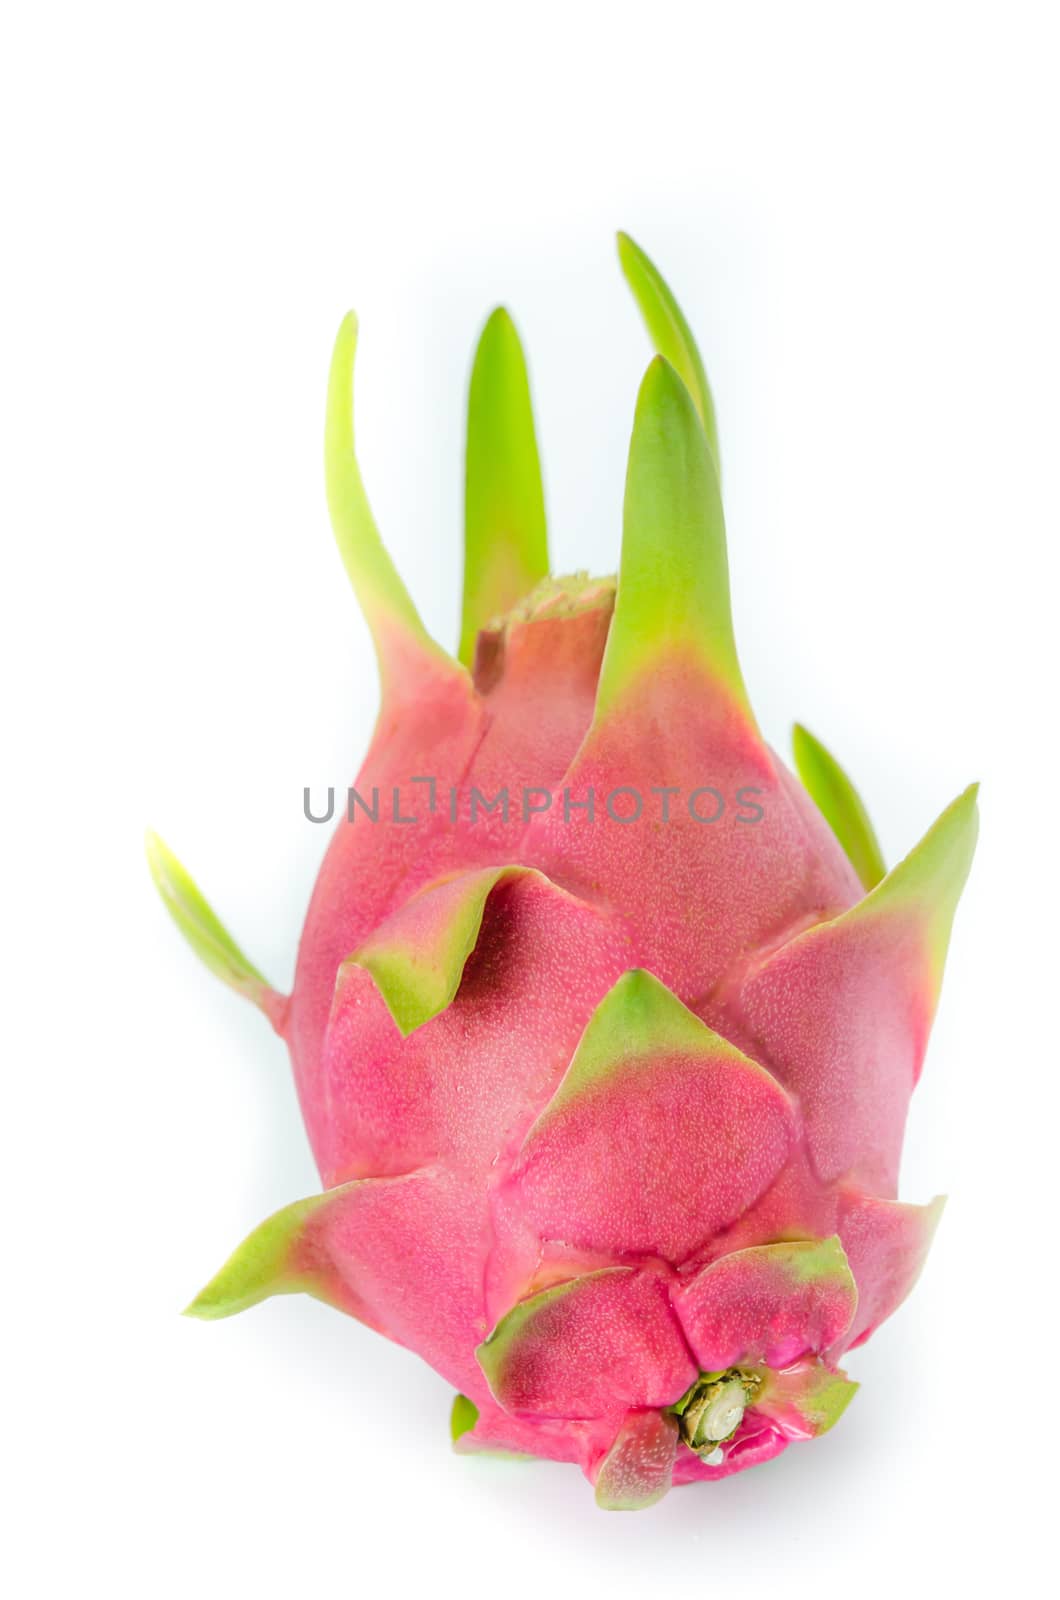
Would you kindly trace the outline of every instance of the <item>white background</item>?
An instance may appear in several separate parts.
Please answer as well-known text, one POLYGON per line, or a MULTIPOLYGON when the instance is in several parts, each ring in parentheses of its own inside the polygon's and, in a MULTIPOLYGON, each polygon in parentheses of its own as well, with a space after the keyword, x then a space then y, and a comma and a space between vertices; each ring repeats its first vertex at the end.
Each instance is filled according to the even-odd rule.
POLYGON ((877 1595, 987 1583, 1049 1587, 1043 1495, 1055 1465, 1055 1005, 1058 316, 1056 45, 1046 5, 536 5, 508 6, 38 5, 6 23, 0 51, 4 244, 0 317, 5 735, 4 824, 4 1440, 13 1528, 0 1549, 12 1595, 350 1595, 718 1592, 877 1595), (154 900, 141 856, 144 825, 160 829, 264 972, 285 987, 324 836, 301 818, 301 788, 351 779, 375 712, 372 657, 325 520, 321 464, 322 404, 331 337, 349 303, 362 317, 357 404, 361 458, 379 521, 432 629, 456 638, 464 386, 477 328, 499 298, 512 307, 529 349, 557 568, 615 567, 626 442, 647 344, 613 256, 620 225, 657 257, 698 331, 720 412, 738 641, 761 722, 777 743, 799 716, 840 752, 866 794, 892 861, 972 777, 982 779, 982 848, 958 920, 943 1004, 908 1134, 903 1196, 952 1196, 925 1279, 903 1312, 850 1362, 862 1393, 834 1434, 721 1486, 684 1489, 641 1517, 603 1516, 576 1469, 451 1458, 447 1387, 416 1359, 312 1301, 285 1298, 216 1327, 180 1319, 179 1309, 254 1222, 316 1186, 282 1049, 261 1019, 199 968, 154 900))

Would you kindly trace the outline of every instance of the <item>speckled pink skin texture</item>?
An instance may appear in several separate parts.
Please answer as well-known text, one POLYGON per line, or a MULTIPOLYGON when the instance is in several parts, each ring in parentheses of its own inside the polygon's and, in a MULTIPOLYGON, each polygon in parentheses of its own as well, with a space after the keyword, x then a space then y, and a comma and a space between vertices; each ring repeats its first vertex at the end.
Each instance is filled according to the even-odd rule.
MULTIPOLYGON (((930 1010, 922 944, 897 918, 868 929, 826 925, 863 895, 852 869, 812 802, 723 695, 705 697, 680 659, 639 682, 618 714, 589 732, 610 610, 604 605, 572 616, 523 622, 482 646, 475 682, 417 663, 405 690, 388 697, 357 790, 399 791, 406 814, 425 811, 417 774, 491 794, 503 785, 604 792, 622 784, 757 790, 763 822, 699 824, 682 814, 665 827, 543 815, 526 826, 482 816, 473 828, 450 824, 444 805, 417 825, 341 823, 328 851, 305 923, 294 990, 284 1024, 306 1123, 325 1187, 348 1185, 301 1242, 306 1266, 332 1272, 346 1308, 420 1354, 480 1408, 462 1450, 506 1448, 578 1463, 594 1481, 627 1416, 673 1404, 712 1362, 835 1360, 892 1311, 914 1281, 936 1213, 894 1200, 907 1103, 921 1062, 930 1010), (368 971, 342 964, 385 919, 400 938, 411 894, 444 875, 515 862, 541 870, 497 885, 452 1005, 403 1039, 368 971), (588 1094, 540 1123, 596 1007, 628 969, 645 968, 749 1060, 662 1052, 649 1071, 620 1066, 588 1094), (735 1250, 839 1234, 857 1284, 857 1306, 839 1304, 830 1290, 775 1296, 769 1272, 735 1250), (511 1308, 542 1289, 586 1275, 590 1290, 549 1318, 550 1338, 527 1345, 501 1400, 489 1387, 475 1350, 511 1308)), ((673 1481, 718 1477, 772 1457, 804 1432, 750 1408, 720 1467, 677 1446, 673 1481)))

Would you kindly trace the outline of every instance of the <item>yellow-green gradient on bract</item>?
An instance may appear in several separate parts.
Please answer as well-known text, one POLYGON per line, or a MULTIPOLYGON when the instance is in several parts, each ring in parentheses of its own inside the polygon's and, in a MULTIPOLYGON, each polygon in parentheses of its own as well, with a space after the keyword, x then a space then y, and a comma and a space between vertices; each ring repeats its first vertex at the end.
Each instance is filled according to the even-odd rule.
POLYGON ((948 806, 911 852, 888 873, 866 898, 824 928, 838 931, 875 918, 893 915, 909 916, 921 929, 929 966, 932 1002, 937 1002, 955 912, 971 866, 978 834, 977 784, 972 784, 948 806))
POLYGON ((618 253, 623 272, 643 317, 654 347, 677 371, 689 392, 700 416, 720 481, 720 455, 714 404, 703 362, 690 327, 666 282, 652 261, 627 233, 619 232, 617 236, 618 253))
POLYGON ((477 634, 493 618, 510 610, 548 575, 549 567, 545 506, 527 370, 518 334, 506 309, 498 307, 487 321, 477 348, 470 383, 467 419, 463 606, 459 658, 465 665, 472 665, 477 634))
POLYGON ((808 1437, 816 1437, 828 1431, 840 1419, 860 1386, 847 1378, 843 1372, 833 1370, 814 1357, 779 1371, 766 1367, 748 1369, 759 1378, 761 1385, 754 1398, 755 1408, 765 1416, 782 1421, 795 1418, 808 1437))
POLYGON ((654 1071, 660 1058, 675 1056, 730 1062, 735 1070, 761 1074, 769 1083, 768 1075, 734 1046, 714 1032, 651 973, 635 968, 624 975, 601 1000, 589 1021, 570 1066, 547 1107, 527 1134, 528 1142, 575 1099, 607 1081, 615 1073, 639 1064, 648 1073, 654 1071))
POLYGON ((680 376, 664 358, 656 356, 646 372, 637 401, 626 476, 621 559, 615 608, 597 695, 596 722, 610 715, 631 686, 669 659, 682 658, 694 662, 703 675, 705 694, 712 684, 754 724, 738 662, 732 628, 725 528, 718 478, 698 413, 680 376))
POLYGON ((216 976, 264 1010, 269 1011, 268 998, 272 992, 267 981, 252 964, 217 917, 186 870, 157 834, 148 831, 145 842, 150 873, 167 910, 193 951, 216 976))
POLYGON ((500 867, 462 874, 428 885, 411 898, 397 915, 387 920, 343 965, 363 968, 371 974, 397 1026, 405 1037, 447 1008, 456 995, 466 961, 476 945, 487 898, 500 881, 521 876, 540 876, 530 868, 500 867))
POLYGON ((595 1487, 596 1504, 604 1510, 634 1510, 647 1508, 662 1498, 670 1486, 678 1441, 678 1428, 675 1418, 664 1413, 649 1411, 633 1411, 628 1414, 613 1445, 601 1464, 595 1487))
POLYGON ((405 586, 383 544, 368 501, 355 452, 353 386, 358 327, 356 316, 351 311, 344 319, 337 333, 329 376, 325 426, 325 476, 328 507, 334 533, 345 567, 374 640, 384 695, 393 689, 401 670, 399 643, 459 671, 456 665, 428 634, 405 586))
POLYGON ((800 724, 794 724, 792 736, 793 754, 798 775, 831 827, 866 890, 872 890, 885 875, 886 870, 879 844, 866 809, 856 788, 843 768, 822 743, 800 724))
POLYGON ((304 1292, 331 1304, 342 1305, 339 1297, 330 1292, 325 1274, 302 1269, 297 1262, 297 1249, 310 1222, 346 1190, 340 1188, 297 1201, 271 1215, 247 1236, 216 1274, 186 1309, 186 1315, 210 1321, 236 1314, 276 1294, 304 1292))

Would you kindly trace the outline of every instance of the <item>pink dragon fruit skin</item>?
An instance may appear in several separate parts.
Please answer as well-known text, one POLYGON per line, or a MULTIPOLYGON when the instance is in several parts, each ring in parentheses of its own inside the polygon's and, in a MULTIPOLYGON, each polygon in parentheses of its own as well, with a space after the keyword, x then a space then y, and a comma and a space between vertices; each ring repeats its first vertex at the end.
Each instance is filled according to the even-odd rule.
POLYGON ((377 645, 383 702, 352 812, 336 829, 308 910, 291 998, 280 997, 248 962, 174 858, 153 836, 148 855, 165 903, 195 949, 219 975, 261 1006, 287 1044, 324 1192, 279 1211, 251 1235, 188 1309, 204 1319, 228 1315, 279 1292, 307 1291, 419 1353, 459 1391, 452 1428, 458 1451, 512 1451, 580 1464, 606 1508, 647 1506, 674 1484, 739 1472, 831 1427, 856 1390, 838 1365, 910 1292, 941 1209, 897 1201, 898 1166, 909 1097, 919 1075, 954 913, 976 843, 975 789, 958 797, 906 859, 885 876, 870 823, 845 773, 809 734, 796 730, 797 781, 761 740, 733 647, 713 405, 694 341, 672 295, 646 256, 620 235, 620 259, 658 350, 640 387, 630 449, 618 580, 549 580, 543 499, 525 367, 515 329, 501 310, 486 323, 472 375, 468 432, 465 600, 460 660, 428 638, 372 522, 352 446, 353 317, 338 332, 325 432, 328 497, 339 546, 377 645), (469 813, 471 791, 489 799, 507 789, 511 809, 469 813), (716 794, 742 800, 710 823, 716 794))

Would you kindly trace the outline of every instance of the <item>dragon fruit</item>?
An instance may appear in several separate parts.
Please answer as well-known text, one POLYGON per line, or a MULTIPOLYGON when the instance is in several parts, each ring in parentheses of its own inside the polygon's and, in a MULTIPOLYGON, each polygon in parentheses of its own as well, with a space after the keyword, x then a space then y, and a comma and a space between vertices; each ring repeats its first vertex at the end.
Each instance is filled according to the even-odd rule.
POLYGON ((149 837, 149 862, 168 910, 207 965, 261 1008, 286 1043, 324 1192, 290 1204, 256 1229, 188 1308, 198 1318, 222 1318, 278 1293, 305 1291, 417 1352, 457 1389, 451 1428, 459 1452, 512 1451, 580 1465, 604 1508, 645 1507, 673 1485, 737 1473, 833 1426, 856 1390, 838 1363, 905 1298, 920 1271, 942 1204, 908 1205, 895 1197, 907 1105, 922 1064, 955 908, 975 849, 975 788, 965 791, 889 874, 854 786, 821 743, 797 728, 794 777, 763 741, 746 694, 732 635, 714 405, 692 334, 665 281, 630 238, 619 236, 620 260, 657 351, 640 388, 629 451, 619 578, 549 578, 545 512, 526 369, 515 326, 500 308, 487 321, 472 369, 468 416, 463 630, 456 660, 430 639, 378 536, 354 454, 352 384, 357 325, 350 315, 338 331, 329 384, 325 449, 328 501, 339 548, 375 641, 382 703, 370 749, 328 850, 306 918, 292 995, 281 997, 250 964, 161 840, 149 837))

